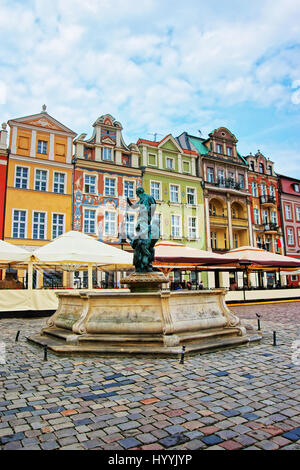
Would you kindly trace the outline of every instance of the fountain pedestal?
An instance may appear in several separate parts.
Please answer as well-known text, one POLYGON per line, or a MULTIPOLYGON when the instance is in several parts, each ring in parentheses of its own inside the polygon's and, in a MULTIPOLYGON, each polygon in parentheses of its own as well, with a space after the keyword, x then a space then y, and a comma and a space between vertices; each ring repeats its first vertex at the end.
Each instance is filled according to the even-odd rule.
POLYGON ((95 292, 73 293, 69 291, 58 293, 59 307, 52 317, 48 318, 47 325, 40 333, 27 339, 42 346, 46 345, 55 353, 96 353, 165 354, 176 355, 180 353, 183 345, 185 345, 186 353, 199 351, 204 352, 219 348, 236 346, 261 339, 254 331, 249 334, 241 324, 239 319, 228 308, 225 303, 225 289, 219 289, 195 291, 175 291, 163 290, 159 287, 168 280, 160 273, 135 273, 124 280, 130 286, 131 292, 125 290, 113 292, 95 292))

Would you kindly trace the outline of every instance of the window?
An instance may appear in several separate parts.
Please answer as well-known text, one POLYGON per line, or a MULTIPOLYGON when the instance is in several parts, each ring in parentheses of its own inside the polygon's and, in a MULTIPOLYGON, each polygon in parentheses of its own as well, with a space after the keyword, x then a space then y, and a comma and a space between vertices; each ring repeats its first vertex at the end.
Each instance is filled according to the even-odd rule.
POLYGON ((232 156, 233 155, 233 151, 232 147, 228 147, 228 145, 226 149, 227 156, 232 156))
POLYGON ((209 206, 209 215, 212 216, 216 216, 216 209, 215 205, 211 204, 209 206))
POLYGON ((268 212, 267 210, 263 210, 262 213, 263 222, 264 224, 268 224, 269 223, 268 218, 269 220, 268 216, 268 212))
POLYGON ((250 170, 254 171, 254 161, 250 161, 250 170))
POLYGON ((257 197, 258 195, 257 187, 257 183, 256 182, 252 182, 252 195, 253 197, 257 197))
POLYGON ((169 169, 173 169, 173 159, 171 158, 166 158, 166 168, 169 169))
POLYGON ((116 181, 114 178, 105 178, 105 195, 108 196, 113 196, 115 195, 115 191, 116 181))
POLYGON ((216 148, 217 153, 222 154, 223 152, 223 146, 219 144, 218 145, 217 143, 216 148))
POLYGON ((33 214, 33 233, 32 238, 35 239, 41 239, 41 240, 45 239, 46 231, 46 213, 44 212, 38 212, 34 211, 33 214))
POLYGON ((27 189, 28 183, 28 178, 29 172, 28 168, 22 167, 16 167, 15 186, 16 188, 27 189))
POLYGON ((59 214, 53 213, 52 216, 52 239, 54 239, 64 233, 64 214, 59 214))
POLYGON ((207 180, 209 183, 213 183, 214 181, 214 169, 210 167, 208 167, 207 170, 207 180))
POLYGON ((183 172, 186 173, 190 173, 190 162, 184 161, 183 162, 183 172))
POLYGON ((269 193, 271 197, 275 197, 275 188, 272 184, 269 189, 269 193))
POLYGON ((150 185, 150 188, 151 196, 154 197, 155 200, 159 200, 161 199, 160 194, 160 183, 158 182, 154 182, 152 181, 150 185))
POLYGON ((217 249, 217 234, 216 232, 212 232, 210 233, 211 239, 211 245, 212 249, 217 249))
POLYGON ((273 224, 277 224, 277 216, 276 211, 272 211, 271 214, 271 221, 273 224))
POLYGON ((13 216, 12 237, 14 238, 25 238, 26 230, 26 211, 20 210, 14 210, 13 212, 13 216))
MULTIPOLYGON (((134 222, 135 222, 133 214, 126 214, 126 235, 129 235, 131 238, 134 234, 134 230, 135 226, 134 222)), ((108 222, 108 224, 109 226, 109 223, 113 223, 112 222, 108 222)), ((112 233, 114 234, 114 228, 112 233)), ((113 215, 115 214, 111 213, 109 214, 113 214, 113 215)))
POLYGON ((195 205, 196 203, 195 192, 195 188, 187 188, 187 204, 191 205, 195 205))
POLYGON ((300 188, 299 184, 295 183, 293 185, 294 191, 299 193, 300 192, 300 188))
POLYGON ((35 185, 34 189, 38 191, 46 191, 47 189, 47 172, 46 170, 42 170, 36 169, 35 174, 35 185))
POLYGON ((261 163, 259 163, 259 173, 263 174, 264 172, 264 165, 261 163))
POLYGON ((112 160, 112 149, 110 148, 103 148, 102 150, 103 160, 112 160))
POLYGON ((181 233, 180 226, 180 216, 176 215, 171 215, 171 235, 174 237, 180 237, 181 233))
POLYGON ((230 171, 228 173, 228 179, 229 187, 233 188, 234 187, 235 181, 234 172, 230 171))
POLYGON ((218 182, 220 186, 225 186, 225 182, 224 171, 223 169, 218 169, 218 182))
MULTIPOLYGON (((110 212, 106 211, 105 214, 105 235, 115 235, 116 220, 116 216, 115 212, 110 212)), ((126 230, 127 228, 127 220, 126 222, 126 230)))
POLYGON ((64 194, 65 192, 65 174, 63 173, 54 172, 54 185, 53 190, 55 193, 64 194))
POLYGON ((238 240, 239 242, 238 238, 238 234, 236 232, 234 235, 234 248, 238 248, 238 240))
POLYGON ((179 201, 179 187, 176 185, 172 185, 171 183, 170 188, 170 201, 174 203, 178 203, 179 201))
POLYGON ((134 196, 134 182, 132 181, 124 181, 124 196, 126 197, 133 198, 134 196))
POLYGON ((300 206, 297 206, 296 209, 296 219, 299 223, 300 219, 300 206))
POLYGON ((148 164, 152 166, 156 166, 157 165, 156 156, 155 154, 149 154, 148 157, 148 164))
POLYGON ((299 227, 297 233, 298 231, 298 246, 300 246, 300 230, 299 227))
POLYGON ((265 184, 261 184, 260 187, 261 185, 261 195, 264 196, 266 195, 266 188, 265 184))
POLYGON ((268 167, 268 174, 271 175, 272 175, 272 167, 270 164, 268 167))
POLYGON ((85 175, 84 178, 84 192, 86 193, 95 194, 96 192, 96 176, 85 175))
POLYGON ((287 231, 288 245, 294 245, 294 233, 292 228, 288 228, 287 231))
POLYGON ((153 221, 158 224, 157 225, 159 228, 159 232, 161 238, 162 235, 162 217, 160 213, 155 212, 153 220, 153 221))
POLYGON ((41 154, 47 154, 47 141, 39 140, 38 141, 38 153, 41 154))
POLYGON ((96 213, 95 210, 90 210, 86 209, 85 211, 84 209, 84 232, 87 233, 95 233, 95 217, 96 213))
POLYGON ((245 187, 245 179, 243 174, 239 174, 238 177, 238 181, 240 188, 240 189, 244 189, 245 187))
POLYGON ((285 206, 285 212, 286 218, 287 220, 291 220, 292 219, 291 206, 287 204, 285 206))
POLYGON ((196 219, 197 221, 196 217, 189 217, 188 220, 188 234, 189 238, 196 238, 197 236, 196 219))

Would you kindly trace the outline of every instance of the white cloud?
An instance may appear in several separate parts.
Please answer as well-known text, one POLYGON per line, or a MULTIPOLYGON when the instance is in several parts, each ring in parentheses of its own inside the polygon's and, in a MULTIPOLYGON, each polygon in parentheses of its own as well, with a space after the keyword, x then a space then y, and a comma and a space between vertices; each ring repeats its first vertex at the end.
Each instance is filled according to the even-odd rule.
POLYGON ((233 117, 227 115, 227 108, 250 103, 254 106, 287 109, 292 105, 300 105, 299 78, 300 74, 299 47, 300 12, 298 0, 254 0, 246 5, 238 0, 211 0, 210 4, 193 0, 186 1, 125 0, 89 0, 84 3, 80 0, 25 0, 21 2, 5 0, 0 4, 0 27, 6 44, 0 51, 0 104, 6 104, 0 111, 5 119, 39 112, 44 101, 48 106, 49 113, 78 132, 90 132, 92 122, 101 114, 109 112, 122 122, 131 140, 149 132, 173 133, 200 128, 209 131, 222 119, 224 124, 233 122, 233 117))

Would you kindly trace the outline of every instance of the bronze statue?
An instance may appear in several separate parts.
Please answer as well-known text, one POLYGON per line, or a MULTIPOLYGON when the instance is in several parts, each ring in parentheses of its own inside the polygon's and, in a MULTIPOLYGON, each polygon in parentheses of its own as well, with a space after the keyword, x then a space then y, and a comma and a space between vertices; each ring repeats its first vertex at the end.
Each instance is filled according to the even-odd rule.
POLYGON ((139 199, 135 204, 132 204, 129 198, 126 199, 130 207, 138 208, 138 215, 136 229, 136 235, 133 237, 127 234, 129 241, 134 250, 134 254, 133 263, 136 269, 136 272, 149 272, 153 271, 152 263, 154 259, 154 246, 160 237, 159 230, 158 221, 154 219, 154 215, 156 207, 156 200, 151 196, 146 194, 142 187, 138 187, 136 193, 139 199))

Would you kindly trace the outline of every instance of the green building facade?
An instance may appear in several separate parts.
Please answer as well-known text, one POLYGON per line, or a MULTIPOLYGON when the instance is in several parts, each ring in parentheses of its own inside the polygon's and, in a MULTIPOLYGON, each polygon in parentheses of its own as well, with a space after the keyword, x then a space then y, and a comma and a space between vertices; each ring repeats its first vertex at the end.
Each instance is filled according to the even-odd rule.
POLYGON ((197 152, 183 149, 175 138, 169 134, 159 142, 139 139, 137 143, 140 153, 140 164, 143 176, 143 186, 146 192, 154 197, 157 203, 156 216, 159 220, 161 239, 169 240, 199 249, 206 249, 203 195, 201 181, 197 174, 197 152))

